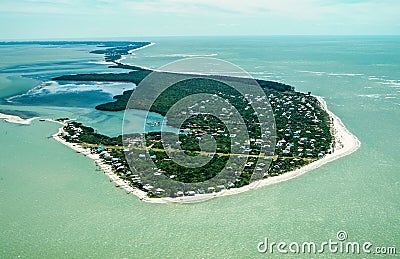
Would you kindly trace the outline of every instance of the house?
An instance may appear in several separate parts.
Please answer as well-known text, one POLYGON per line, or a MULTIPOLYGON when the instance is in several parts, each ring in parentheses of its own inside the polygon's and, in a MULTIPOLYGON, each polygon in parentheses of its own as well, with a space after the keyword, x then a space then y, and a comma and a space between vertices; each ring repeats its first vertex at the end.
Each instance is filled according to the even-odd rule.
POLYGON ((219 185, 215 187, 219 188, 217 189, 224 190, 225 188, 225 186, 223 185, 219 185))
POLYGON ((246 149, 245 148, 244 153, 249 154, 252 150, 253 149, 248 149, 250 148, 246 149))
POLYGON ((146 190, 149 191, 153 189, 154 187, 148 184, 146 184, 142 187, 146 190))
POLYGON ((117 168, 123 164, 119 163, 113 163, 112 166, 113 168, 117 168))
POLYGON ((107 151, 104 151, 100 153, 100 156, 103 156, 105 160, 110 161, 111 161, 112 157, 107 151))
POLYGON ((211 192, 215 192, 215 188, 213 187, 208 187, 208 191, 211 192))
POLYGON ((253 162, 248 162, 243 166, 246 167, 250 167, 255 163, 253 162))
POLYGON ((165 192, 165 190, 160 188, 158 188, 155 190, 155 194, 160 195, 160 194, 164 194, 165 192))
POLYGON ((103 146, 99 146, 96 150, 97 153, 100 153, 106 150, 105 149, 103 146))

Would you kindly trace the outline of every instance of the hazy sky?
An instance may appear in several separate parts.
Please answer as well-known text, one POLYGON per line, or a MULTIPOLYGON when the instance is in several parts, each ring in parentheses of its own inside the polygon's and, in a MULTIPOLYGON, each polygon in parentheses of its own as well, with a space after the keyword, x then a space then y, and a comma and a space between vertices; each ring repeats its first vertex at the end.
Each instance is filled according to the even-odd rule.
POLYGON ((333 35, 400 34, 400 0, 53 0, 0 0, 0 39, 31 39, 111 37, 158 36, 181 35, 298 35, 318 35, 322 34, 333 35))

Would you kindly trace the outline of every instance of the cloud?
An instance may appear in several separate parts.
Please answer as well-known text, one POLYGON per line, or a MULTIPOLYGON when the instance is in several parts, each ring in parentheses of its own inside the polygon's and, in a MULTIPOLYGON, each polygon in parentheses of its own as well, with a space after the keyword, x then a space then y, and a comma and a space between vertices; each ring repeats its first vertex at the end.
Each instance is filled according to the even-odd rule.
POLYGON ((1 6, 0 13, 10 13, 41 14, 45 15, 52 14, 77 15, 86 14, 92 14, 101 13, 105 11, 109 11, 110 9, 104 7, 104 3, 109 1, 103 0, 91 0, 87 1, 71 0, 59 0, 55 1, 51 0, 22 0, 18 1, 8 0, 2 0, 1 6), (103 4, 104 9, 99 5, 103 4))
MULTIPOLYGON (((125 5, 129 7, 131 11, 144 11, 161 13, 198 14, 200 13, 205 14, 249 15, 264 14, 270 11, 281 11, 286 10, 298 2, 294 0, 282 0, 278 1, 274 0, 271 1, 261 0, 244 1, 240 0, 221 0, 217 1, 209 0, 151 0, 149 1, 126 1, 125 5)), ((311 0, 305 0, 308 2, 311 0)))
POLYGON ((142 12, 162 14, 170 14, 186 16, 204 16, 206 20, 208 16, 216 16, 220 15, 227 16, 237 16, 238 18, 251 17, 267 18, 268 15, 295 20, 309 21, 335 19, 334 16, 341 17, 346 17, 354 19, 366 13, 372 16, 385 16, 396 17, 394 11, 400 12, 398 0, 388 0, 384 1, 372 0, 273 0, 252 0, 248 1, 238 0, 150 0, 146 1, 116 1, 122 4, 124 10, 129 10, 134 13, 142 12))
POLYGON ((75 0, 22 0, 18 1, 12 0, 2 0, 2 7, 0 12, 9 12, 54 14, 61 13, 71 15, 85 13, 89 14, 114 13, 119 13, 124 14, 128 13, 155 14, 170 14, 188 16, 197 16, 202 15, 206 17, 215 15, 246 16, 258 16, 260 17, 272 14, 276 16, 294 18, 298 17, 304 19, 311 20, 334 14, 340 15, 342 13, 350 16, 349 11, 354 13, 352 15, 357 16, 357 10, 364 12, 369 12, 373 15, 377 15, 393 14, 390 10, 400 11, 398 0, 328 0, 251 0, 247 1, 239 0, 131 0, 89 0, 85 1, 75 0), (353 9, 349 10, 350 4, 353 9))
POLYGON ((398 14, 400 10, 400 0, 250 0, 246 1, 242 0, 84 0, 1 0, 0 15, 0 33, 9 37, 29 34, 54 35, 65 34, 69 31, 69 37, 88 36, 149 35, 259 35, 284 34, 400 34, 398 14))

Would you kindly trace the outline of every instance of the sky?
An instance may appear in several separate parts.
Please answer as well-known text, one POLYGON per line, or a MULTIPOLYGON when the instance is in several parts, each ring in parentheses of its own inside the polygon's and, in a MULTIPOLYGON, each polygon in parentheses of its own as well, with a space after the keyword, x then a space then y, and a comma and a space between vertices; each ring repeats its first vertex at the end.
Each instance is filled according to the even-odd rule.
POLYGON ((400 0, 53 0, 1 0, 0 9, 0 40, 59 39, 101 38, 122 37, 171 36, 257 35, 400 35, 400 0))

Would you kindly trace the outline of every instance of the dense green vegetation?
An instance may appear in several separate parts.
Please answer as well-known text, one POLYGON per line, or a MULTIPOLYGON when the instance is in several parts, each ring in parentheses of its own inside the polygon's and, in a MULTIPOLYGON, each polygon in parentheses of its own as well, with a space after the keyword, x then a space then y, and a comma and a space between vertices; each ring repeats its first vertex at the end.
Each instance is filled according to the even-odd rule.
MULTIPOLYGON (((119 111, 127 109, 140 109, 158 113, 165 116, 172 106, 185 97, 200 94, 211 96, 209 100, 199 100, 195 107, 217 109, 212 99, 221 100, 233 106, 243 120, 244 131, 248 133, 249 140, 232 133, 218 116, 222 111, 220 106, 215 114, 197 112, 190 107, 173 118, 168 118, 168 124, 188 130, 179 134, 167 133, 177 139, 176 143, 165 145, 159 132, 148 133, 144 135, 144 142, 138 134, 123 136, 130 139, 128 152, 122 150, 123 140, 122 136, 110 137, 99 134, 93 129, 76 122, 71 122, 63 129, 68 133, 63 137, 68 141, 93 145, 94 149, 99 146, 106 146, 107 151, 116 162, 107 161, 112 164, 120 177, 129 181, 133 186, 149 192, 152 197, 165 196, 176 196, 180 191, 184 192, 193 191, 197 193, 211 192, 225 188, 241 187, 249 184, 256 171, 265 178, 282 174, 305 165, 323 157, 330 152, 333 141, 330 125, 330 118, 313 95, 293 91, 293 87, 281 83, 262 80, 251 80, 243 78, 220 76, 202 76, 202 78, 187 79, 187 75, 151 71, 139 67, 121 64, 115 61, 128 52, 133 46, 108 45, 107 49, 93 52, 106 55, 106 59, 115 63, 114 67, 134 70, 128 73, 86 74, 61 76, 54 79, 68 81, 116 81, 131 82, 138 85, 151 73, 155 73, 160 78, 183 78, 163 91, 157 82, 144 89, 140 89, 142 98, 133 103, 129 102, 134 89, 114 97, 115 101, 99 105, 95 109, 107 111, 119 111), (227 164, 231 156, 243 157, 245 162, 244 168, 234 163, 230 165, 225 179, 216 177, 227 164), (275 127, 271 126, 271 131, 276 131, 276 135, 263 133, 259 115, 274 120, 275 127), (195 167, 188 167, 178 164, 170 158, 180 154, 179 146, 195 167), (250 92, 259 85, 264 93, 256 92, 246 97, 233 87, 229 86, 227 82, 240 85, 250 92), (162 176, 173 179, 181 183, 194 183, 190 189, 184 184, 179 188, 164 180, 158 180, 162 176), (196 167, 199 158, 210 158, 206 164, 196 167), (201 185, 201 183, 214 177, 217 179, 209 186, 201 185), (149 190, 157 188, 157 183, 165 189, 160 194, 149 190), (208 149, 213 143, 204 136, 213 136, 216 150, 208 149), (257 99, 263 99, 256 107, 248 103, 253 103, 257 99), (232 152, 233 142, 238 147, 239 153, 232 152), (265 151, 262 147, 269 146, 271 151, 265 151), (128 170, 129 166, 135 169, 133 173, 128 170), (183 118, 186 118, 182 125, 178 122, 183 118), (189 118, 182 114, 190 114, 189 118), (150 97, 157 96, 155 100, 150 97)), ((230 110, 221 115, 231 120, 230 110)))
POLYGON ((108 103, 98 105, 97 107, 96 105, 96 109, 100 110, 109 111, 118 111, 125 110, 127 104, 134 90, 127 90, 129 91, 124 91, 122 95, 117 95, 113 97, 116 101, 108 103))
MULTIPOLYGON (((126 73, 121 73, 117 74, 113 73, 95 74, 89 74, 67 75, 54 78, 52 80, 61 81, 98 81, 121 82, 131 82, 137 85, 147 76, 153 71, 146 70, 137 70, 126 73)), ((186 96, 192 92, 199 91, 196 88, 208 87, 208 93, 215 93, 221 89, 221 85, 218 81, 210 79, 219 79, 215 76, 210 76, 208 82, 204 80, 200 80, 197 82, 183 83, 179 86, 169 90, 170 99, 178 100, 186 96)), ((103 104, 97 106, 96 109, 106 111, 121 111, 126 109, 130 97, 134 90, 124 91, 122 95, 115 96, 116 101, 103 104)), ((293 88, 287 85, 281 83, 261 80, 257 80, 258 84, 265 90, 275 90, 284 92, 293 90, 293 88)), ((172 102, 165 101, 163 104, 159 103, 154 106, 151 111, 157 112, 164 115, 168 109, 165 107, 157 107, 161 105, 165 106, 172 102)), ((236 81, 240 79, 232 78, 227 79, 230 80, 236 81)), ((141 107, 133 107, 139 109, 141 107)), ((167 76, 168 73, 163 73, 167 76)))
MULTIPOLYGON (((132 186, 148 191, 143 184, 157 182, 157 176, 153 176, 153 172, 160 172, 164 175, 182 183, 199 183, 195 189, 186 189, 182 191, 210 192, 218 190, 217 186, 238 187, 244 186, 249 184, 259 157, 250 155, 257 154, 257 146, 253 143, 249 146, 253 149, 246 161, 250 166, 243 168, 232 168, 230 173, 234 180, 228 182, 223 179, 217 180, 214 186, 208 187, 213 189, 204 188, 200 183, 214 177, 226 164, 227 160, 231 154, 230 145, 231 138, 226 134, 226 129, 219 119, 211 115, 201 114, 191 117, 185 121, 181 128, 189 128, 193 130, 187 134, 179 134, 180 147, 189 155, 195 156, 209 156, 207 152, 200 153, 197 137, 207 134, 215 134, 219 132, 215 137, 217 145, 216 153, 207 165, 196 168, 189 168, 178 165, 170 159, 166 152, 159 132, 153 132, 145 135, 146 142, 144 146, 140 145, 132 149, 138 151, 136 155, 145 151, 151 156, 157 170, 148 167, 147 159, 139 159, 133 156, 129 157, 128 162, 125 157, 125 153, 121 150, 122 140, 121 136, 112 138, 96 133, 94 129, 85 126, 77 122, 71 122, 64 128, 68 133, 67 140, 75 142, 107 146, 110 153, 121 160, 124 167, 128 168, 129 160, 133 163, 137 173, 139 173, 140 181, 123 171, 117 171, 121 178, 131 181, 132 186)), ((274 91, 269 93, 269 99, 276 118, 278 144, 273 157, 263 158, 271 162, 264 177, 275 176, 293 170, 318 159, 329 151, 332 143, 332 137, 330 131, 330 119, 314 97, 303 93, 274 91)), ((163 181, 162 185, 166 190, 165 195, 174 197, 179 190, 163 181), (170 185, 170 189, 165 187, 170 185)), ((164 196, 151 193, 155 197, 164 196)), ((132 135, 131 138, 136 138, 140 135, 132 135)), ((241 109, 239 101, 237 106, 241 109)), ((247 116, 244 112, 242 116, 247 116)), ((164 93, 168 96, 168 92, 164 93)))
MULTIPOLYGON (((272 164, 267 169, 264 177, 275 176, 300 167, 318 159, 330 151, 332 140, 329 117, 312 95, 290 91, 283 92, 266 88, 262 88, 267 96, 274 114, 277 132, 275 153, 263 158, 266 164, 272 164)), ((148 168, 147 160, 137 159, 137 155, 147 150, 150 154, 156 168, 164 175, 182 183, 200 183, 215 177, 225 165, 231 153, 231 138, 227 129, 223 123, 218 117, 208 114, 199 114, 191 116, 180 128, 192 129, 188 134, 179 134, 180 145, 187 155, 194 157, 209 156, 212 152, 200 151, 198 138, 206 134, 213 135, 216 142, 216 153, 207 164, 194 168, 189 168, 179 165, 170 159, 161 140, 161 132, 145 133, 146 145, 136 147, 136 157, 130 157, 143 183, 156 182, 158 177, 153 176, 154 168, 148 168)), ((240 115, 244 120, 250 138, 259 139, 261 134, 257 117, 249 106, 245 98, 234 89, 223 83, 208 79, 194 79, 182 81, 170 87, 160 95, 152 105, 151 110, 165 115, 169 107, 185 96, 201 93, 213 94, 229 101, 238 111, 240 115)), ((250 151, 246 162, 249 166, 242 168, 232 167, 231 172, 232 181, 217 180, 215 186, 210 186, 216 188, 217 184, 232 187, 240 187, 249 184, 260 157, 260 146, 252 140, 247 147, 250 151)), ((111 138, 97 133, 92 129, 74 121, 66 129, 72 141, 98 145, 122 147, 122 137, 111 138), (76 136, 72 140, 71 136, 76 136)), ((128 163, 120 151, 119 155, 126 165, 128 163)), ((130 93, 116 97, 117 100, 124 98, 130 93)), ((143 185, 134 182, 135 187, 143 188, 143 185)), ((168 194, 175 193, 171 185, 172 190, 167 190, 168 194)), ((198 185, 198 190, 204 190, 204 186, 198 185)), ((163 183, 164 188, 169 184, 163 183)), ((134 106, 133 108, 140 108, 140 106, 134 106)), ((240 139, 235 139, 243 144, 240 139)))
POLYGON ((69 122, 67 126, 64 127, 64 130, 69 134, 64 137, 67 141, 75 142, 80 143, 84 143, 97 145, 114 146, 122 146, 122 136, 114 137, 110 137, 97 133, 93 128, 85 126, 81 123, 77 122, 69 122))

